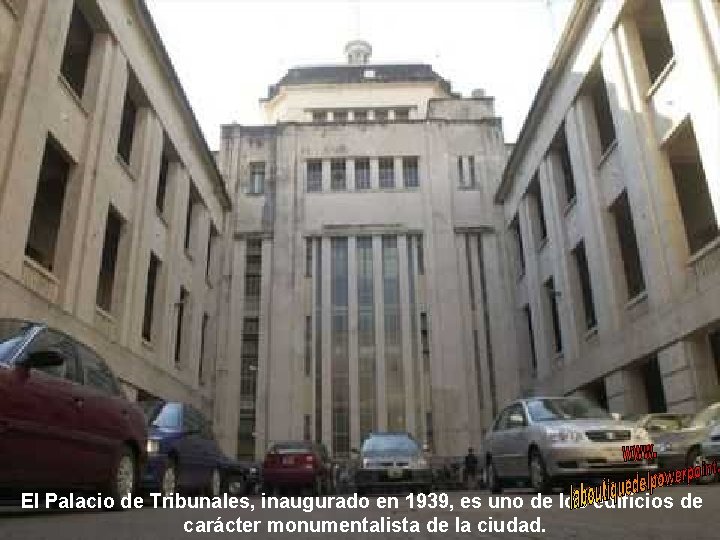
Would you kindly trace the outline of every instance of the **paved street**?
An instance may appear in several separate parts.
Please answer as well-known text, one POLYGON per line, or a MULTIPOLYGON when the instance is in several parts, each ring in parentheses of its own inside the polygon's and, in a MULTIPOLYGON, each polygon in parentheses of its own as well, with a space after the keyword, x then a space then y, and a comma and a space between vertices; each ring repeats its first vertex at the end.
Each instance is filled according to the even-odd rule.
POLYGON ((539 516, 545 533, 509 533, 528 538, 598 539, 674 539, 678 538, 715 539, 719 536, 716 524, 720 506, 720 485, 658 489, 654 496, 674 498, 673 509, 626 509, 616 510, 589 508, 580 510, 558 509, 558 495, 552 496, 553 508, 542 510, 530 508, 532 495, 522 491, 505 493, 512 497, 522 497, 524 510, 495 510, 487 508, 488 492, 452 493, 449 501, 454 510, 410 510, 404 507, 404 495, 398 495, 402 506, 397 510, 380 510, 376 508, 377 497, 370 497, 370 509, 337 511, 319 510, 309 513, 298 510, 262 510, 260 497, 251 498, 256 511, 244 512, 236 510, 162 510, 149 508, 122 512, 36 512, 5 508, 0 511, 0 538, 7 540, 51 539, 56 540, 112 540, 169 539, 188 536, 183 523, 221 519, 225 522, 238 519, 262 521, 256 533, 227 533, 230 537, 243 535, 254 538, 276 538, 292 536, 294 540, 319 537, 334 538, 428 538, 441 536, 427 532, 426 523, 434 517, 449 522, 449 532, 441 534, 443 538, 495 538, 509 535, 477 532, 477 522, 482 520, 507 521, 516 516, 521 520, 531 521, 539 516), (421 533, 387 533, 383 534, 359 533, 332 534, 294 533, 267 533, 267 520, 360 520, 365 517, 372 521, 387 518, 400 521, 403 517, 419 522, 421 533), (703 499, 702 509, 682 510, 680 500, 689 492, 703 499), (482 496, 482 509, 460 509, 461 496, 482 496), (473 533, 455 533, 455 517, 472 523, 473 533))

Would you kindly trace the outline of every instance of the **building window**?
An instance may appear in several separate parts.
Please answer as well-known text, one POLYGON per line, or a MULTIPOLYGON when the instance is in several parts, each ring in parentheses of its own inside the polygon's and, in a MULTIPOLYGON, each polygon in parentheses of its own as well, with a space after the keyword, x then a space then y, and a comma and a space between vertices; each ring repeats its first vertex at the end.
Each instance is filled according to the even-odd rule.
POLYGON ((200 355, 198 370, 198 381, 201 385, 205 383, 205 364, 207 357, 206 346, 207 348, 207 337, 209 318, 208 313, 203 313, 201 324, 201 332, 200 355))
POLYGON ((316 442, 322 442, 323 424, 322 418, 323 406, 323 379, 322 360, 323 356, 322 347, 322 340, 323 336, 322 329, 322 304, 323 300, 322 291, 323 284, 322 261, 322 239, 318 239, 315 243, 316 247, 315 266, 315 297, 314 301, 315 315, 315 368, 314 372, 315 392, 314 414, 315 430, 315 436, 316 442))
POLYGON ((146 285, 144 308, 142 330, 142 336, 146 341, 151 342, 153 337, 152 326, 153 328, 154 308, 155 298, 156 294, 157 282, 161 264, 157 256, 151 252, 149 260, 146 285))
POLYGON ((589 267, 584 244, 581 240, 572 252, 576 265, 583 303, 585 318, 585 325, 586 329, 590 329, 596 326, 597 323, 589 267))
POLYGON ((326 121, 327 119, 327 112, 322 110, 317 110, 312 112, 312 121, 315 123, 321 123, 326 121))
POLYGON ((691 253, 695 253, 713 240, 718 237, 718 226, 712 201, 710 196, 708 179, 705 174, 691 122, 687 120, 673 136, 666 149, 680 207, 688 245, 691 253))
POLYGON ((216 244, 218 240, 219 234, 213 223, 211 223, 208 235, 208 239, 206 261, 206 271, 205 273, 206 279, 209 279, 211 275, 211 265, 214 259, 216 249, 216 244))
POLYGON ((366 122, 368 118, 368 114, 366 110, 358 110, 354 111, 354 120, 357 122, 366 122))
POLYGON ((170 159, 166 150, 164 148, 161 154, 161 159, 158 180, 158 185, 156 193, 156 208, 159 215, 164 215, 165 202, 169 169, 170 159))
POLYGON ((383 122, 388 120, 388 111, 384 109, 379 109, 374 111, 374 117, 376 121, 383 121, 383 122))
POLYGON ((614 218, 625 276, 628 294, 628 298, 633 298, 645 290, 645 284, 637 241, 630 204, 626 193, 624 190, 622 193, 611 206, 610 210, 614 218))
POLYGON ((258 195, 264 193, 264 188, 266 169, 265 162, 250 162, 250 176, 248 194, 258 195))
POLYGON ((528 194, 531 205, 531 212, 533 215, 539 240, 541 243, 545 241, 547 237, 547 226, 544 212, 544 208, 541 189, 538 175, 536 172, 528 188, 528 194))
POLYGON ((469 156, 468 157, 468 164, 470 181, 470 185, 471 187, 475 187, 477 182, 476 181, 475 159, 473 155, 469 156))
POLYGON ((384 316, 386 376, 387 414, 387 427, 389 431, 405 431, 405 397, 404 374, 402 359, 402 348, 401 309, 399 294, 399 262, 397 236, 382 236, 382 264, 384 316))
POLYGON ((395 120, 398 121, 402 121, 409 120, 409 109, 405 108, 398 108, 400 109, 395 109, 395 120))
POLYGON ((635 19, 651 85, 655 82, 674 56, 673 48, 670 40, 662 10, 660 0, 647 0, 638 11, 635 19))
POLYGON ((423 359, 423 368, 426 373, 430 373, 430 331, 428 318, 428 314, 425 312, 420 312, 420 326, 421 348, 421 352, 423 359))
POLYGON ((417 243, 417 257, 418 275, 424 275, 425 271, 424 250, 423 242, 424 236, 422 235, 416 235, 417 243))
POLYGON ((336 456, 348 456, 350 449, 350 408, 349 397, 350 389, 349 356, 348 270, 348 239, 344 237, 332 237, 331 242, 331 317, 331 356, 332 430, 332 447, 336 456))
POLYGON ((376 359, 374 291, 373 280, 373 251, 372 236, 363 236, 356 239, 358 329, 357 333, 358 345, 358 380, 360 431, 362 439, 376 429, 377 402, 376 387, 376 359))
POLYGON ((191 249, 192 235, 196 208, 201 204, 200 196, 195 187, 191 178, 190 183, 186 213, 184 240, 184 248, 188 253, 191 249))
POLYGON ((394 159, 390 157, 379 158, 379 182, 380 188, 395 188, 394 167, 394 159))
POLYGON ((720 330, 713 330, 708 336, 711 352, 713 358, 715 371, 715 380, 716 384, 720 384, 720 330))
POLYGON ((60 229, 66 191, 71 165, 55 141, 48 136, 45 145, 33 207, 25 250, 26 255, 51 272, 54 268, 58 233, 60 229))
POLYGON ((565 190, 566 203, 570 203, 575 199, 576 193, 575 183, 567 142, 564 121, 560 127, 553 143, 553 148, 557 153, 560 164, 565 190))
POLYGON ((355 189, 358 190, 371 189, 370 168, 370 164, 369 159, 354 159, 355 185, 355 189))
POLYGON ((312 277, 313 253, 313 238, 308 236, 305 240, 305 277, 312 277))
POLYGON ((531 374, 536 377, 537 373, 537 358, 532 319, 531 311, 529 305, 525 305, 523 308, 523 313, 525 320, 528 333, 528 342, 530 355, 531 369, 531 374))
POLYGON ((249 239, 246 244, 244 295, 246 309, 249 311, 255 311, 259 309, 261 295, 262 249, 262 239, 249 239))
POLYGON ((96 294, 96 305, 107 312, 112 312, 112 302, 114 282, 115 277, 119 244, 123 230, 123 220, 119 213, 111 206, 108 210, 104 240, 102 251, 100 270, 96 294))
POLYGON ((303 417, 304 421, 303 422, 303 436, 305 441, 309 441, 312 439, 311 426, 311 414, 304 414, 303 417))
POLYGON ((606 83, 599 64, 595 64, 588 77, 588 93, 592 103, 600 144, 601 155, 603 155, 615 141, 616 137, 606 83))
POLYGON ((554 352, 558 354, 562 353, 562 336, 558 305, 558 297, 560 293, 555 289, 554 280, 551 278, 545 282, 545 288, 548 299, 552 324, 554 352))
POLYGON ((404 187, 409 188, 414 188, 419 186, 418 157, 404 157, 402 161, 403 169, 403 179, 404 187))
POLYGON ((182 286, 180 290, 179 298, 176 304, 176 317, 174 357, 174 362, 177 368, 180 364, 182 359, 182 342, 185 311, 185 307, 188 301, 189 295, 188 291, 182 286))
POLYGON ((312 373, 312 318, 309 314, 305 318, 305 334, 304 363, 304 372, 306 377, 310 377, 312 373))
POLYGON ((119 137, 118 140, 117 153, 126 164, 130 164, 130 160, 136 124, 136 120, 138 107, 136 102, 130 93, 130 86, 133 80, 132 74, 128 73, 128 88, 125 94, 122 112, 119 137))
POLYGON ((336 191, 341 191, 346 190, 347 186, 346 177, 346 164, 344 159, 333 159, 331 162, 331 190, 336 191))
POLYGON ((510 231, 513 239, 515 250, 515 255, 517 274, 518 279, 525 274, 525 262, 523 240, 518 216, 516 215, 510 224, 510 231))
POLYGON ((333 116, 334 121, 337 122, 347 122, 348 118, 348 112, 343 110, 337 110, 339 111, 334 111, 333 116))
POLYGON ((74 4, 62 59, 61 70, 62 75, 77 96, 82 97, 84 90, 86 77, 93 38, 93 30, 81 10, 74 4))
POLYGON ((239 446, 238 453, 251 457, 255 454, 255 434, 257 383, 257 374, 259 358, 259 319, 253 316, 243 318, 242 323, 240 388, 240 421, 244 428, 239 436, 239 446))
POLYGON ((465 184, 465 180, 464 169, 463 160, 462 156, 458 156, 457 161, 457 167, 458 173, 459 185, 464 186, 465 184))
POLYGON ((322 191, 322 160, 307 160, 307 176, 306 183, 308 192, 318 192, 322 191))

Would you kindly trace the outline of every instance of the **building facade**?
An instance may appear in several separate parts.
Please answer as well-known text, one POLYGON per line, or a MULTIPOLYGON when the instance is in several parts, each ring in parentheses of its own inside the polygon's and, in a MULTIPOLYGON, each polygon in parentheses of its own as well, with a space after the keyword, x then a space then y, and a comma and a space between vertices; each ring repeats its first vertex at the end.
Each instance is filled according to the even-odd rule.
POLYGON ((0 316, 44 321, 90 346, 109 362, 130 397, 143 400, 156 396, 187 401, 213 414, 214 357, 226 350, 220 346, 223 241, 232 203, 145 5, 139 0, 1 0, 0 5, 0 283, 0 316))
POLYGON ((710 0, 632 0, 577 3, 509 160, 495 200, 504 210, 503 244, 512 273, 513 317, 519 349, 518 366, 523 394, 587 394, 613 411, 628 413, 668 411, 691 412, 720 397, 720 283, 718 223, 720 212, 720 90, 718 64, 720 53, 720 5, 710 0))
POLYGON ((426 64, 391 65, 370 63, 371 46, 360 40, 346 46, 347 64, 292 68, 268 93, 262 101, 268 124, 260 126, 224 125, 218 163, 234 199, 234 212, 228 355, 218 392, 219 426, 239 425, 237 432, 219 433, 225 449, 241 456, 261 455, 272 441, 292 439, 321 440, 335 456, 347 456, 371 430, 409 431, 439 454, 463 454, 469 445, 478 445, 498 403, 514 395, 517 378, 507 358, 514 357, 512 325, 504 308, 510 292, 498 285, 506 272, 496 229, 501 217, 492 201, 506 158, 501 123, 494 113, 493 100, 477 90, 472 98, 461 98, 426 64))

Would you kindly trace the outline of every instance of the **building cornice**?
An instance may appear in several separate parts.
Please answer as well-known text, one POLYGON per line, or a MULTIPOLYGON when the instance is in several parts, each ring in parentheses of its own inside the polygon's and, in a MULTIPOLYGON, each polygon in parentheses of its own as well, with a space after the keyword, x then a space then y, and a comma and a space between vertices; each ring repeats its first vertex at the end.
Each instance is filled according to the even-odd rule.
POLYGON ((504 201, 512 186, 514 177, 519 165, 527 150, 550 102, 552 95, 563 75, 570 59, 582 34, 593 14, 601 4, 596 0, 576 0, 544 76, 536 93, 521 130, 511 152, 502 175, 501 181, 493 200, 499 204, 504 201))

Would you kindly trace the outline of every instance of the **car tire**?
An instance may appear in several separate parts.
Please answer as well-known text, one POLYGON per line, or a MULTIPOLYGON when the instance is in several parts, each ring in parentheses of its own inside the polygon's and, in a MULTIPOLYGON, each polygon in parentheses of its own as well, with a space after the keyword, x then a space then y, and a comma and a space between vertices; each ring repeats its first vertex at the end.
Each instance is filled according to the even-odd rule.
POLYGON ((103 491, 114 500, 113 510, 122 510, 121 503, 122 498, 129 494, 132 495, 136 490, 138 474, 137 458, 135 453, 128 445, 123 445, 117 455, 114 462, 108 482, 103 491))
POLYGON ((160 484, 160 490, 163 496, 168 496, 177 492, 177 473, 178 469, 175 459, 169 458, 163 473, 160 484))
POLYGON ((493 461, 489 460, 487 464, 488 488, 490 492, 494 494, 498 494, 502 492, 502 483, 499 476, 498 476, 496 468, 493 461))
MULTIPOLYGON (((701 465, 703 460, 703 457, 699 448, 695 447, 690 449, 687 454, 686 459, 686 468, 692 468, 701 465)), ((710 482, 710 478, 706 477, 702 477, 700 478, 694 478, 690 482, 690 484, 695 485, 706 484, 710 482)))
POLYGON ((529 479, 532 489, 540 493, 551 493, 553 486, 553 480, 548 474, 544 461, 540 452, 537 448, 533 448, 530 452, 528 463, 528 467, 529 479))

